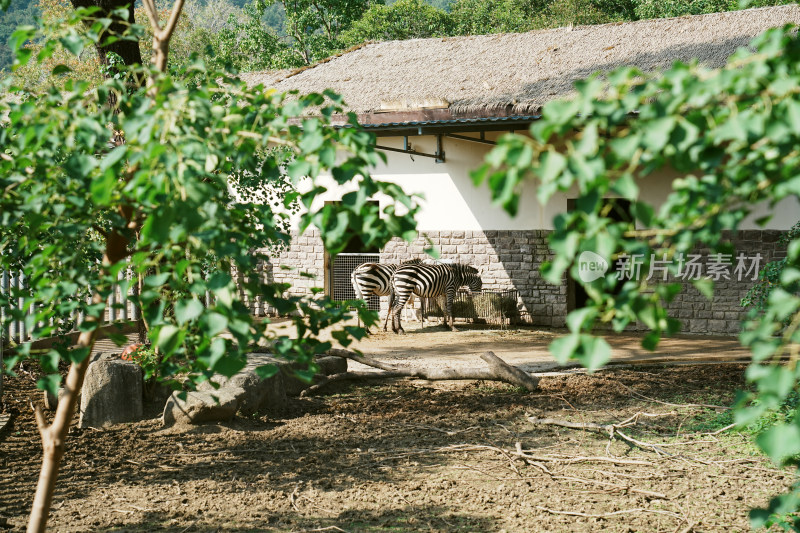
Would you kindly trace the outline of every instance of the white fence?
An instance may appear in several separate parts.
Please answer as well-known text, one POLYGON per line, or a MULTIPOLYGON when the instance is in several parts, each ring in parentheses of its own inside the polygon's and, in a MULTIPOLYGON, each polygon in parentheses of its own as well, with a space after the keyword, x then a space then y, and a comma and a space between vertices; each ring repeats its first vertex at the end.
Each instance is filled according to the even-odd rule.
MULTIPOLYGON (((116 287, 108 299, 107 306, 103 319, 104 324, 138 319, 138 308, 130 298, 128 294, 123 294, 120 287, 116 287)), ((10 341, 17 344, 32 340, 31 333, 24 320, 20 319, 13 320, 6 324, 6 314, 0 309, 0 347, 10 341)), ((1 271, 0 276, 0 294, 4 295, 24 293, 27 286, 25 277, 20 273, 1 271)), ((63 320, 68 328, 70 324, 77 326, 84 318, 83 314, 76 311, 63 320)), ((24 308, 24 297, 15 297, 16 302, 12 302, 11 307, 19 310, 24 308)), ((118 280, 131 279, 131 271, 120 275, 118 280)), ((36 315, 37 309, 32 305, 27 311, 27 315, 36 315)), ((74 332, 74 327, 70 329, 74 332)))

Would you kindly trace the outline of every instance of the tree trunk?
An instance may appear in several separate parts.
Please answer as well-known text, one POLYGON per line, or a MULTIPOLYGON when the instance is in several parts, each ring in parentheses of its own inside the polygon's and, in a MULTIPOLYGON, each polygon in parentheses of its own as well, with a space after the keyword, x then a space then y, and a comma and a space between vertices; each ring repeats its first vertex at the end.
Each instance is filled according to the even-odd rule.
MULTIPOLYGON (((52 423, 48 425, 40 409, 36 409, 36 418, 43 447, 43 461, 27 529, 28 533, 39 533, 45 531, 68 432, 77 404, 78 397, 92 356, 88 355, 83 361, 71 365, 64 387, 64 395, 60 400, 52 423)), ((154 0, 144 0, 154 31, 154 48, 160 49, 163 54, 161 73, 165 70, 169 42, 185 0, 176 0, 168 23, 163 29, 158 25, 154 0)), ((115 230, 106 235, 103 268, 107 275, 109 267, 126 258, 130 242, 129 237, 115 230)), ((128 66, 142 61, 137 41, 130 42, 134 47, 123 45, 118 41, 110 46, 97 48, 102 60, 106 60, 105 51, 114 51, 120 55, 128 66)), ((130 0, 70 0, 75 7, 99 6, 103 16, 111 17, 111 10, 127 5, 130 0)), ((97 327, 79 335, 77 346, 81 348, 87 348, 90 355, 97 336, 97 327)), ((127 229, 137 231, 131 224, 134 209, 129 206, 121 206, 122 213, 126 220, 127 229)), ((105 298, 95 292, 92 299, 94 304, 105 304, 105 298)), ((118 19, 111 27, 121 31, 126 27, 125 21, 118 19)), ((132 2, 128 10, 128 22, 133 22, 134 18, 132 2)), ((125 179, 131 179, 136 168, 131 168, 125 179)), ((97 320, 90 317, 87 322, 97 320)))
POLYGON ((416 368, 400 367, 378 361, 362 354, 343 349, 331 349, 327 353, 331 355, 342 357, 386 371, 383 373, 347 372, 325 377, 320 382, 305 390, 300 396, 306 396, 316 392, 336 381, 359 379, 377 379, 386 378, 409 377, 434 381, 439 380, 481 380, 502 381, 525 389, 531 392, 539 390, 539 378, 508 364, 490 351, 485 352, 480 358, 487 364, 489 368, 416 368))
MULTIPOLYGON (((78 396, 92 356, 88 355, 81 363, 73 363, 66 378, 63 397, 59 402, 52 424, 48 425, 41 411, 37 406, 36 415, 37 423, 42 441, 43 451, 42 465, 27 529, 27 533, 40 533, 45 531, 57 479, 59 473, 61 460, 64 454, 66 439, 69 427, 77 406, 78 396)), ((97 330, 81 333, 78 342, 78 347, 88 347, 90 351, 94 344, 97 330)), ((96 296, 95 303, 102 303, 103 299, 96 296)))
MULTIPOLYGON (((113 19, 110 28, 111 33, 120 34, 125 32, 129 25, 135 23, 133 2, 129 0, 70 0, 74 8, 85 7, 97 7, 101 9, 99 16, 113 19), (127 7, 128 13, 127 20, 112 15, 112 10, 127 7)), ((122 59, 125 65, 130 66, 143 63, 138 40, 118 40, 106 46, 96 46, 101 64, 107 67, 110 65, 107 53, 112 52, 118 54, 122 59)))

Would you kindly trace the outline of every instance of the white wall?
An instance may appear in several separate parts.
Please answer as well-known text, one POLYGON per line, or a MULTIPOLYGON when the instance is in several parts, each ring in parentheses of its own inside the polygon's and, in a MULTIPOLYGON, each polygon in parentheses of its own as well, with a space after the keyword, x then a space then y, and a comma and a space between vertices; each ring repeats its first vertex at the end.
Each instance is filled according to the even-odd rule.
MULTIPOLYGON (((387 163, 379 165, 373 173, 376 178, 397 183, 408 193, 422 193, 425 198, 420 202, 422 207, 418 219, 418 228, 422 231, 431 230, 479 230, 552 229, 552 217, 567 210, 567 198, 577 196, 576 192, 555 194, 545 206, 540 205, 535 195, 536 189, 535 183, 531 182, 524 188, 517 217, 513 219, 499 207, 492 204, 490 193, 486 184, 476 189, 469 175, 471 170, 479 168, 491 146, 445 137, 443 143, 446 162, 439 164, 433 158, 414 156, 386 151, 387 163)), ((797 198, 790 198, 771 208, 765 204, 758 205, 754 212, 739 229, 788 229, 800 219, 800 203, 797 198), (761 228, 754 223, 756 219, 771 212, 774 218, 761 228)), ((671 181, 678 175, 673 171, 665 170, 646 177, 638 181, 642 199, 658 208, 671 191, 671 181)), ((433 154, 436 150, 436 138, 432 136, 409 137, 410 146, 416 151, 433 154)), ((329 192, 321 196, 318 201, 338 200, 347 190, 338 187, 332 179, 323 179, 322 183, 330 188, 329 192)), ((383 137, 378 139, 378 145, 403 148, 403 137, 383 137)), ((489 133, 487 139, 496 139, 501 134, 489 133)), ((382 206, 391 200, 382 197, 382 206)), ((465 134, 476 138, 478 134, 465 134)))

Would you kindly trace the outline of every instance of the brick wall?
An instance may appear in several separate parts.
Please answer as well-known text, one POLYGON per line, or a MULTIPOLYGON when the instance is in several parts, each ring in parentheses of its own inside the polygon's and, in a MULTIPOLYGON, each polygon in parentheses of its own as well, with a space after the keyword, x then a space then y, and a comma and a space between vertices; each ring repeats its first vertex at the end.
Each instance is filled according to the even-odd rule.
MULTIPOLYGON (((539 269, 542 262, 552 257, 547 242, 548 230, 488 230, 484 231, 429 231, 425 234, 441 252, 441 259, 473 265, 480 270, 485 289, 505 290, 513 289, 518 291, 520 316, 523 321, 536 325, 556 327, 564 327, 567 310, 567 283, 560 286, 549 285, 541 276, 539 269)), ((732 334, 738 331, 740 322, 746 312, 739 303, 752 285, 752 281, 738 281, 732 276, 731 280, 717 282, 714 299, 709 301, 687 281, 682 291, 669 307, 671 315, 684 321, 683 332, 703 334, 732 334)), ((292 283, 291 294, 307 293, 311 287, 324 287, 324 248, 317 232, 311 231, 301 236, 294 235, 290 247, 272 259, 266 266, 268 279, 292 283), (314 274, 316 280, 299 276, 299 269, 314 274), (293 267, 298 270, 281 270, 280 265, 293 267)), ((749 256, 761 253, 762 265, 786 254, 775 245, 782 232, 774 230, 744 231, 725 236, 732 240, 737 253, 742 252, 749 256)), ((399 263, 412 258, 423 258, 427 240, 421 236, 410 244, 398 239, 392 240, 383 250, 382 261, 399 263)), ((701 254, 704 263, 709 254, 708 250, 699 249, 696 253, 701 254)))
MULTIPOLYGON (((441 252, 441 259, 468 264, 480 269, 484 289, 504 290, 513 289, 518 291, 520 299, 519 303, 520 317, 523 321, 538 325, 561 327, 565 325, 566 307, 566 286, 549 285, 541 276, 538 265, 551 256, 547 243, 547 231, 541 230, 515 231, 488 230, 489 231, 430 231, 425 233, 441 252)), ((384 249, 385 262, 400 262, 415 257, 422 257, 426 242, 424 238, 419 238, 410 245, 400 240, 393 240, 384 249)))
MULTIPOLYGON (((737 334, 740 328, 740 323, 745 317, 747 310, 741 307, 740 303, 754 283, 750 278, 752 274, 747 279, 737 280, 733 274, 730 280, 721 279, 716 282, 713 300, 709 300, 704 296, 689 282, 683 282, 682 291, 668 307, 670 315, 683 321, 683 332, 705 334, 737 334)), ((761 255, 760 269, 768 262, 785 257, 785 250, 776 244, 782 232, 777 230, 744 230, 733 234, 729 233, 722 236, 732 242, 735 250, 731 271, 732 275, 736 264, 736 255, 742 253, 749 257, 753 257, 757 254, 761 255)), ((694 251, 705 259, 711 255, 710 249, 700 249, 694 251)))

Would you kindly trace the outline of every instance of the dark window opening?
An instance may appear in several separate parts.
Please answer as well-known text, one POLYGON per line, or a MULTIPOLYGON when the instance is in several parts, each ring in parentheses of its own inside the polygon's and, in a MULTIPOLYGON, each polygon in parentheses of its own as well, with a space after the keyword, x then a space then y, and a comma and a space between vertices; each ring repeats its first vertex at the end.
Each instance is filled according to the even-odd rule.
MULTIPOLYGON (((634 219, 632 213, 632 203, 629 199, 615 198, 604 198, 601 210, 603 212, 608 209, 606 217, 615 222, 625 222, 632 223, 634 219)), ((568 273, 567 282, 567 306, 568 312, 580 308, 585 307, 589 298, 583 286, 577 282, 568 273)), ((567 210, 570 212, 577 210, 577 199, 567 199, 567 210)), ((617 271, 617 262, 609 265, 610 270, 617 271)), ((621 288, 621 283, 617 285, 621 288)))

